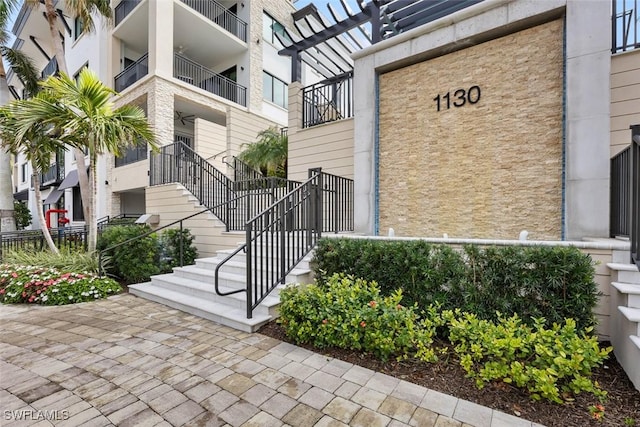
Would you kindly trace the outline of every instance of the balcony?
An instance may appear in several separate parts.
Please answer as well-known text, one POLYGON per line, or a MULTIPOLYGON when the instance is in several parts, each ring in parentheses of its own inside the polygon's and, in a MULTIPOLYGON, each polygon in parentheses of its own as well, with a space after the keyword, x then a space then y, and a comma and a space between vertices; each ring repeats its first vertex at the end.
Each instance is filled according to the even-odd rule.
POLYGON ((42 79, 46 79, 47 77, 52 76, 57 74, 59 70, 56 57, 54 56, 44 68, 42 71, 41 75, 42 79))
POLYGON ((120 92, 133 84, 148 74, 148 52, 135 62, 131 64, 116 76, 114 87, 116 92, 120 92))
POLYGON ((41 187, 48 187, 52 185, 57 185, 61 183, 65 177, 65 169, 63 165, 57 163, 50 166, 48 170, 40 174, 40 183, 41 187))
POLYGON ((345 119, 353 117, 353 72, 346 73, 304 88, 303 91, 303 122, 302 127, 305 128, 333 121, 345 119))
POLYGON ((234 81, 216 73, 193 61, 175 52, 174 57, 174 77, 180 80, 241 105, 246 107, 246 88, 238 84, 234 81))
POLYGON ((640 41, 639 37, 640 33, 638 23, 638 14, 637 10, 638 4, 638 0, 612 0, 612 53, 622 52, 634 49, 640 47, 640 41))
POLYGON ((116 28, 132 10, 133 11, 137 5, 142 1, 140 0, 122 0, 116 7, 114 11, 115 23, 116 28))
POLYGON ((236 16, 235 14, 227 9, 222 5, 213 0, 180 0, 185 4, 218 25, 244 42, 247 42, 247 24, 236 16))

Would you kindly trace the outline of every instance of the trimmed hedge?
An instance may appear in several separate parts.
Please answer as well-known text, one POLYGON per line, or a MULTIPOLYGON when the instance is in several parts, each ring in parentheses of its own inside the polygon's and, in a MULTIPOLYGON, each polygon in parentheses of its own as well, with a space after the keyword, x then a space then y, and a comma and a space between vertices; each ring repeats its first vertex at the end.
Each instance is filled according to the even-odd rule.
POLYGON ((334 273, 343 273, 379 283, 383 295, 390 295, 397 289, 402 289, 406 305, 418 304, 421 309, 438 302, 443 309, 456 309, 475 314, 481 319, 498 320, 498 312, 508 317, 515 313, 528 324, 533 325, 533 318, 544 317, 549 328, 553 323, 563 323, 566 318, 573 318, 580 330, 595 325, 595 317, 593 313, 599 293, 594 278, 595 271, 591 258, 573 247, 519 246, 481 247, 467 244, 460 252, 446 245, 431 244, 423 241, 392 241, 338 238, 320 239, 315 251, 313 270, 319 283, 325 283, 334 273))

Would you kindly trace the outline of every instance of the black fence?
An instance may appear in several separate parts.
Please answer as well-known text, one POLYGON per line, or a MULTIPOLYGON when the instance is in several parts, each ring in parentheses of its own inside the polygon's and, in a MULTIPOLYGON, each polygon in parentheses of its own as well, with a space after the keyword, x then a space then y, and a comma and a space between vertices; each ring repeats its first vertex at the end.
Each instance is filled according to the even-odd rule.
POLYGON ((148 74, 148 53, 146 53, 136 61, 128 66, 115 77, 114 87, 117 92, 121 91, 132 85, 143 77, 148 74))
POLYGON ((630 183, 631 159, 630 154, 631 148, 627 147, 611 159, 610 176, 610 237, 629 237, 630 231, 630 183))
POLYGON ((256 170, 241 160, 234 156, 232 160, 231 166, 233 170, 234 177, 234 181, 238 182, 252 180, 261 179, 265 177, 261 172, 256 170))
POLYGON ((630 223, 630 241, 631 261, 640 268, 640 125, 631 126, 632 130, 632 141, 630 151, 631 163, 630 180, 631 194, 630 223))
POLYGON ((353 117, 353 72, 346 73, 304 88, 303 91, 303 119, 302 127, 305 128, 329 122, 353 117))
POLYGON ((235 36, 245 42, 247 41, 247 24, 239 18, 232 12, 220 4, 213 0, 180 0, 184 3, 235 36))
POLYGON ((142 1, 140 0, 122 0, 116 7, 114 11, 115 19, 115 26, 118 26, 121 21, 142 1))
MULTIPOLYGON (((0 261, 2 258, 2 254, 7 251, 18 250, 27 250, 40 251, 48 248, 43 232, 40 230, 21 230, 13 232, 0 232, 0 261)), ((88 231, 86 227, 82 226, 78 227, 70 227, 50 228, 50 234, 55 244, 59 249, 78 250, 86 250, 87 246, 87 239, 88 231)))
POLYGON ((246 107, 246 88, 240 85, 234 81, 211 70, 198 63, 179 54, 174 53, 174 77, 197 87, 246 107))
POLYGON ((640 41, 638 35, 638 17, 637 12, 638 0, 612 0, 612 53, 616 53, 634 49, 640 46, 640 41))

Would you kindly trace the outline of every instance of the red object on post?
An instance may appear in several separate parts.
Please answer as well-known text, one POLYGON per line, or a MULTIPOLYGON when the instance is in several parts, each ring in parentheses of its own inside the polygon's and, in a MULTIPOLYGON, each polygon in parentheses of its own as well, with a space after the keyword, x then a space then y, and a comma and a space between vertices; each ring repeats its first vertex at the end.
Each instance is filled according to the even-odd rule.
POLYGON ((58 223, 61 227, 65 225, 69 222, 68 218, 64 217, 64 216, 68 211, 65 209, 50 209, 45 212, 47 228, 51 228, 51 214, 53 213, 60 214, 64 215, 62 217, 58 219, 58 223), (60 220, 64 220, 63 224, 60 220))

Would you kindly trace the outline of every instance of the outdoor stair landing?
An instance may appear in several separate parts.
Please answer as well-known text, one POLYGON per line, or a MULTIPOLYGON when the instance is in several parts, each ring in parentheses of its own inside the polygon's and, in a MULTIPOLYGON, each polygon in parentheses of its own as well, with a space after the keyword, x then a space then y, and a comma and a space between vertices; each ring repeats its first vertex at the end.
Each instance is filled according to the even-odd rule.
MULTIPOLYGON (((280 303, 279 292, 284 285, 280 285, 269 294, 254 311, 251 319, 246 318, 246 292, 225 296, 216 295, 214 283, 215 267, 234 250, 218 250, 215 257, 197 259, 194 265, 173 268, 173 273, 152 276, 149 282, 129 286, 129 291, 136 296, 160 303, 185 312, 246 332, 255 332, 263 325, 279 316, 278 308, 280 303)), ((245 255, 242 251, 221 267, 219 277, 219 290, 223 292, 246 288, 245 255)), ((286 278, 286 283, 312 283, 310 266, 311 254, 308 254, 286 278)))

